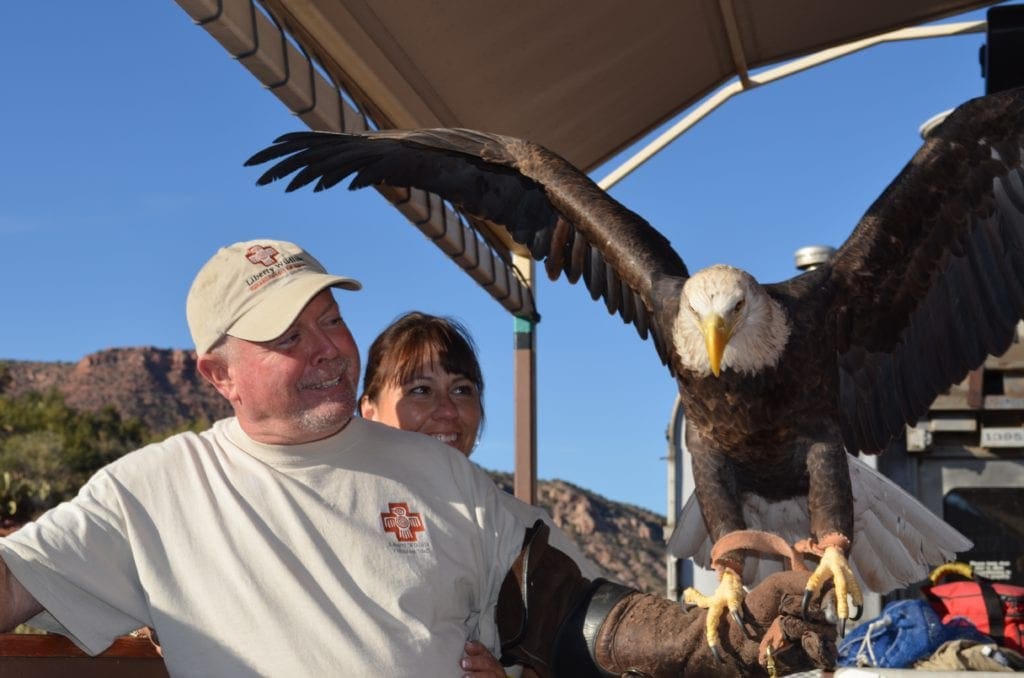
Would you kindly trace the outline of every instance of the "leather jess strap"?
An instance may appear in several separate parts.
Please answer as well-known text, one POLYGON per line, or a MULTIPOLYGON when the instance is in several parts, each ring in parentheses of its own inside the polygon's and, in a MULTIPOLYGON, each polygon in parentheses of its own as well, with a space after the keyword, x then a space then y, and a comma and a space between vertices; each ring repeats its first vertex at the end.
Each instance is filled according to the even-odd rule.
POLYGON ((723 556, 731 552, 744 550, 779 556, 789 561, 790 569, 800 571, 807 571, 807 567, 802 558, 792 546, 778 535, 758 530, 742 530, 731 532, 724 536, 715 543, 711 552, 711 559, 713 564, 717 564, 721 560, 726 560, 723 556))

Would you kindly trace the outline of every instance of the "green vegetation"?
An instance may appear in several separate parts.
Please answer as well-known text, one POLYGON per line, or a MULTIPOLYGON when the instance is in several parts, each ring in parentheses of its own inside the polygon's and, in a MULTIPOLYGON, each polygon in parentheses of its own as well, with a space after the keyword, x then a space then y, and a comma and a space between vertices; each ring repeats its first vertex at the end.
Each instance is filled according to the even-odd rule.
POLYGON ((80 487, 97 469, 127 452, 146 444, 152 437, 146 427, 136 420, 123 420, 113 408, 108 406, 97 412, 80 412, 68 406, 59 392, 29 393, 15 397, 2 393, 7 370, 0 363, 0 522, 20 523, 36 517, 47 509, 74 496, 80 487))

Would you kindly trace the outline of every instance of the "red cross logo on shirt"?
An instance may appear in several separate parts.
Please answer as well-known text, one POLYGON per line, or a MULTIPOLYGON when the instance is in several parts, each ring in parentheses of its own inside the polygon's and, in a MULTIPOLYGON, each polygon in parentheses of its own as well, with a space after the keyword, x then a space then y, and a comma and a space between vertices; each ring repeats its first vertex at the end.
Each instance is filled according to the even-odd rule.
POLYGON ((381 514, 384 531, 395 534, 399 542, 413 542, 417 541, 416 533, 425 531, 425 525, 419 513, 411 513, 406 502, 388 502, 389 512, 381 514))
POLYGON ((264 266, 269 266, 275 262, 279 253, 275 248, 268 246, 254 245, 249 248, 246 253, 246 257, 252 264, 260 264, 264 266))

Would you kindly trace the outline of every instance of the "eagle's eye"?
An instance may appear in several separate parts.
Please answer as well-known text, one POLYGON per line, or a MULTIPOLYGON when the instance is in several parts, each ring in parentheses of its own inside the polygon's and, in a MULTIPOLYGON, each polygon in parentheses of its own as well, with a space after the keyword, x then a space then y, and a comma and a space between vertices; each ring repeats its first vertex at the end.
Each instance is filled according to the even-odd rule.
POLYGON ((742 310, 745 304, 745 299, 741 298, 741 299, 737 301, 733 308, 733 312, 736 313, 742 310))

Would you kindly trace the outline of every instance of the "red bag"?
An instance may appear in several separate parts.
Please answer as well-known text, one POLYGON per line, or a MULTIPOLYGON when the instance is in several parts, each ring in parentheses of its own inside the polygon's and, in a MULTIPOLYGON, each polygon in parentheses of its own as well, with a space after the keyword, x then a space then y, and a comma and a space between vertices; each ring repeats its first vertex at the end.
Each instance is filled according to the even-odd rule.
POLYGON ((966 618, 980 630, 1001 644, 1017 651, 1024 651, 1024 587, 1010 584, 997 583, 982 579, 967 580, 921 587, 930 604, 944 623, 957 616, 966 618))

